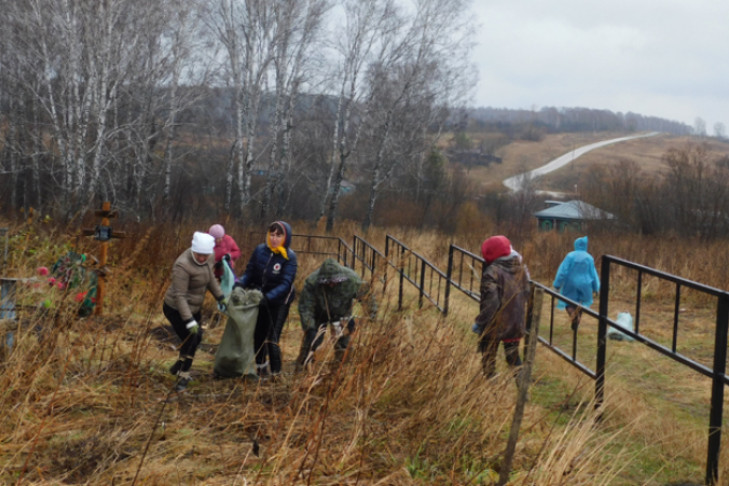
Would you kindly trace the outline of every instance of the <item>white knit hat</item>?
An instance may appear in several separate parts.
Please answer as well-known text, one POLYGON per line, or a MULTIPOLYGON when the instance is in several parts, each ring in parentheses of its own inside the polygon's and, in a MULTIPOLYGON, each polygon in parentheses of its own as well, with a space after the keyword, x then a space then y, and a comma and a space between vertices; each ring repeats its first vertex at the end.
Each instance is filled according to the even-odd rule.
POLYGON ((193 236, 191 248, 193 252, 200 254, 212 254, 214 251, 215 241, 214 237, 209 234, 201 232, 195 232, 193 236))

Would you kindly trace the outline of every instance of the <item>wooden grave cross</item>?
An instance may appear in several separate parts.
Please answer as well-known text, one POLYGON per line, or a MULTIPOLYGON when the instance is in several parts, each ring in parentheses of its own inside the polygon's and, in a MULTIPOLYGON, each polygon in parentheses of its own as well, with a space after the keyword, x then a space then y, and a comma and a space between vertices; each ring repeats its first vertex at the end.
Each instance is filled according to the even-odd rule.
POLYGON ((101 223, 93 229, 83 229, 81 233, 85 236, 92 236, 100 242, 100 252, 98 266, 98 278, 95 309, 94 310, 95 315, 102 315, 105 283, 105 278, 110 271, 106 267, 108 251, 108 243, 111 238, 123 238, 127 236, 124 232, 114 231, 110 225, 110 219, 115 218, 118 214, 116 210, 112 211, 110 201, 105 201, 102 205, 102 210, 95 210, 95 215, 102 218, 101 223))

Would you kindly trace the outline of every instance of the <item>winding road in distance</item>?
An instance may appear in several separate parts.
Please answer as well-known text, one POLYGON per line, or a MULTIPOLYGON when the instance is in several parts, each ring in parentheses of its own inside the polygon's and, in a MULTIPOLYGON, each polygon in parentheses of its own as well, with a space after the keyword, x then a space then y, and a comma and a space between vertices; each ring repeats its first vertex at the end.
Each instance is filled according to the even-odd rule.
POLYGON ((566 165, 582 155, 592 150, 612 144, 630 140, 658 135, 661 132, 651 132, 641 134, 622 137, 593 143, 573 150, 551 161, 545 165, 524 173, 519 174, 508 178, 503 181, 503 184, 512 191, 518 191, 521 187, 522 183, 526 178, 531 179, 544 175, 560 168, 566 165))

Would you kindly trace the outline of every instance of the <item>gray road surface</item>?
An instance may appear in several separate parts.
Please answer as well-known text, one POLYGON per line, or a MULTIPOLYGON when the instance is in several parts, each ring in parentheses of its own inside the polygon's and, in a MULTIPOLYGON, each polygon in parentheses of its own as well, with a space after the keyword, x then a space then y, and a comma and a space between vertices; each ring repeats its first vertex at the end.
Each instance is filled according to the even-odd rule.
POLYGON ((654 136, 659 134, 659 132, 651 132, 628 136, 593 143, 573 150, 551 161, 545 165, 525 173, 519 174, 508 178, 503 181, 503 184, 512 191, 518 191, 525 180, 533 179, 549 173, 566 165, 582 155, 592 150, 612 144, 635 139, 654 136))

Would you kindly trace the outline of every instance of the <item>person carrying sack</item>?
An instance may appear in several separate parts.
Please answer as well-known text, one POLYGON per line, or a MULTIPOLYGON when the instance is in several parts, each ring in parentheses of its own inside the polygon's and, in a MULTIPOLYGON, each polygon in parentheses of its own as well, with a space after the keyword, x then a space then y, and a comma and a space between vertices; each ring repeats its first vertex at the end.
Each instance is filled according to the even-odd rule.
POLYGON ((289 313, 290 306, 295 296, 293 284, 297 273, 297 255, 291 248, 292 234, 291 226, 285 221, 275 221, 268 226, 265 243, 259 244, 254 250, 241 277, 235 283, 236 287, 261 290, 262 296, 260 302, 254 337, 254 344, 256 352, 256 367, 260 377, 278 377, 282 368, 282 358, 279 342, 280 336, 289 313))
POLYGON ((194 356, 203 336, 201 308, 207 291, 211 292, 218 302, 218 309, 222 311, 226 309, 225 296, 213 272, 213 258, 214 238, 206 233, 194 232, 190 249, 185 250, 176 260, 173 265, 170 285, 165 294, 163 306, 163 313, 182 342, 179 352, 179 357, 169 370, 171 374, 177 376, 176 391, 184 391, 191 380, 190 370, 194 356))

